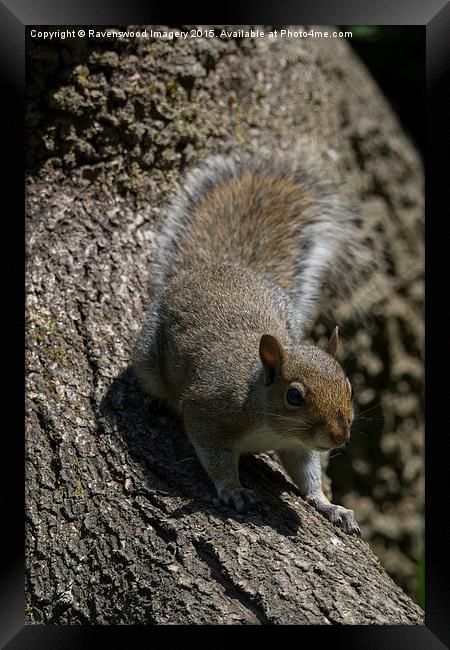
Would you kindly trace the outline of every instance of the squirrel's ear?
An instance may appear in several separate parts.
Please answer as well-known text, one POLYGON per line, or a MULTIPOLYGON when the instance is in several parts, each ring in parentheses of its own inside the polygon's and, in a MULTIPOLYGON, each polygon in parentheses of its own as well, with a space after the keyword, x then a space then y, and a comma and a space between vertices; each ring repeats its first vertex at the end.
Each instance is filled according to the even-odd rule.
POLYGON ((284 358, 284 351, 281 345, 276 338, 268 334, 264 334, 260 341, 259 352, 260 358, 263 364, 265 379, 267 385, 273 382, 275 375, 276 368, 281 364, 284 358))
POLYGON ((336 326, 332 333, 325 349, 326 352, 332 356, 335 356, 337 349, 339 340, 338 337, 338 326, 336 326))

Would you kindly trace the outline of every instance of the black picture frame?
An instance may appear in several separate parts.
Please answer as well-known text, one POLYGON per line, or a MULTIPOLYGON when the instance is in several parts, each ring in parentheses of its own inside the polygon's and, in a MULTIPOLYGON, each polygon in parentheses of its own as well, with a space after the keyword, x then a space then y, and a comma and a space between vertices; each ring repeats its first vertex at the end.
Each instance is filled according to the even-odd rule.
MULTIPOLYGON (((138 0, 124 0, 108 3, 104 0, 91 0, 83 6, 67 0, 2 0, 0 4, 0 45, 5 137, 3 183, 10 207, 3 213, 4 235, 8 250, 16 252, 12 262, 3 257, 6 298, 5 307, 8 348, 15 349, 14 359, 9 369, 4 410, 13 414, 13 425, 4 424, 3 449, 3 541, 6 547, 2 554, 0 600, 0 644, 11 649, 44 647, 49 648, 79 648, 101 643, 120 643, 132 647, 135 634, 144 634, 155 643, 156 631, 141 627, 25 626, 23 510, 24 480, 23 464, 24 452, 22 408, 23 368, 23 258, 24 238, 23 217, 24 176, 23 153, 23 105, 25 74, 25 30, 27 25, 53 25, 181 23, 186 17, 179 13, 171 18, 162 6, 148 6, 138 0)), ((444 158, 448 140, 447 129, 448 101, 445 96, 449 67, 450 6, 445 0, 373 2, 369 0, 345 0, 334 4, 326 0, 309 0, 300 3, 279 2, 270 7, 265 3, 245 8, 241 6, 213 18, 206 10, 199 16, 192 10, 187 22, 193 24, 327 24, 422 25, 426 31, 427 98, 428 102, 426 165, 427 263, 427 325, 431 317, 433 292, 438 295, 436 307, 440 312, 446 273, 440 265, 448 256, 445 235, 434 237, 445 216, 444 207, 448 204, 444 158)), ((442 523, 448 516, 445 491, 448 457, 441 452, 441 441, 448 434, 438 421, 445 404, 444 385, 431 370, 427 361, 426 516, 426 626, 343 627, 339 628, 295 626, 296 640, 312 634, 315 642, 328 640, 334 647, 361 648, 431 649, 449 647, 450 629, 448 538, 443 535, 442 523)), ((439 350, 439 340, 445 341, 445 324, 435 337, 427 336, 427 359, 439 350)), ((224 641, 235 634, 234 627, 219 631, 224 641)), ((176 631, 174 626, 157 630, 170 638, 176 631)))

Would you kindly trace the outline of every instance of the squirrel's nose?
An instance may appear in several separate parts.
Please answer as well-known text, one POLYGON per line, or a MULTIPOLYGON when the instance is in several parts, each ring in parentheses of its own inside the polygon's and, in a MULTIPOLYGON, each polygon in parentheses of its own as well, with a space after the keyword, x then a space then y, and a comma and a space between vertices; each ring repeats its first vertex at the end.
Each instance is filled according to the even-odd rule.
POLYGON ((339 425, 332 425, 330 428, 330 436, 332 440, 336 445, 340 445, 348 441, 350 437, 350 429, 348 425, 343 426, 339 425))

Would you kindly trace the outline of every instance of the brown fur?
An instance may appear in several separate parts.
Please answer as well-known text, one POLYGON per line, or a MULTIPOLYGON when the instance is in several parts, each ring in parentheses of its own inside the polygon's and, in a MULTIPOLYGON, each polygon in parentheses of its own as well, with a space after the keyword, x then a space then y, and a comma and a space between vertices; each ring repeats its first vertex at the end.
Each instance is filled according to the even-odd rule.
POLYGON ((184 254, 185 259, 207 262, 216 259, 224 258, 254 269, 270 279, 287 292, 293 290, 299 252, 298 245, 300 230, 305 225, 305 221, 298 218, 298 214, 305 211, 314 199, 314 188, 301 188, 293 180, 275 177, 267 172, 254 173, 249 170, 239 177, 220 184, 198 204, 195 214, 194 225, 185 243, 184 254), (261 232, 268 233, 269 241, 255 249, 255 244, 261 232), (258 218, 254 220, 251 213, 257 214, 258 218))

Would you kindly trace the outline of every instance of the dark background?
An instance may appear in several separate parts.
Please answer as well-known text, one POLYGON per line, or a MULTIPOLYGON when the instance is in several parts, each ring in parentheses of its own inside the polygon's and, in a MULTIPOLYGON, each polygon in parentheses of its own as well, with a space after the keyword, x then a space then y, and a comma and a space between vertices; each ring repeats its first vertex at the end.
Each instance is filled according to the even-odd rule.
POLYGON ((339 29, 352 31, 353 37, 346 40, 367 67, 396 112, 403 127, 423 157, 425 145, 425 28, 421 26, 371 26, 337 25, 339 29))
MULTIPOLYGON (((398 117, 403 128, 423 158, 425 153, 426 121, 425 111, 426 103, 426 66, 425 27, 406 26, 338 25, 339 29, 352 32, 352 38, 348 38, 347 42, 353 49, 369 70, 398 117)), ((419 557, 417 571, 417 594, 410 593, 424 609, 425 605, 425 560, 424 543, 422 538, 422 550, 419 557)))

